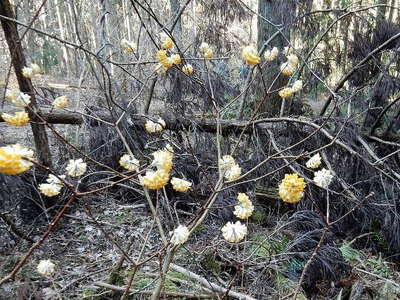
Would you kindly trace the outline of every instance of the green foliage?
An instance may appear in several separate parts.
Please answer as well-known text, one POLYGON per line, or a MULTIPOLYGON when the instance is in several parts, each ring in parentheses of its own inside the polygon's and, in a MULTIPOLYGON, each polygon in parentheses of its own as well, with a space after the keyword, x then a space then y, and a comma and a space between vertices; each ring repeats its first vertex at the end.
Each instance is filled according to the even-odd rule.
POLYGON ((42 66, 43 69, 45 73, 49 73, 52 67, 58 65, 58 60, 57 56, 58 50, 53 44, 46 40, 44 40, 42 50, 41 52, 37 52, 34 54, 34 58, 36 62, 41 62, 42 66))
POLYGON ((264 235, 262 234, 257 233, 251 237, 249 251, 254 254, 261 257, 268 257, 274 254, 279 253, 283 250, 284 250, 289 241, 289 237, 282 237, 282 239, 277 241, 275 240, 270 239, 264 235))
POLYGON ((267 215, 265 211, 266 210, 260 209, 256 209, 253 213, 250 219, 259 225, 265 224, 265 223, 267 219, 267 215))
POLYGON ((363 258, 363 254, 359 251, 351 247, 350 245, 345 244, 340 247, 340 250, 342 254, 342 255, 347 262, 350 262, 359 261, 363 258))
POLYGON ((291 259, 287 265, 286 267, 289 273, 290 272, 297 273, 301 271, 304 267, 305 262, 302 261, 297 259, 291 259))

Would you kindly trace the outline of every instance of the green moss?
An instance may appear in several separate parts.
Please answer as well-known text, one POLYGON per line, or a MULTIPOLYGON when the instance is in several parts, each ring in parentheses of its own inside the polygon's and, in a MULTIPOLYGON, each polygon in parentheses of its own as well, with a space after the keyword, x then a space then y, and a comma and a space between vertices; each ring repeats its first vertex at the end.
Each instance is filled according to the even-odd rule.
POLYGON ((206 270, 209 271, 219 273, 221 272, 221 263, 215 259, 215 256, 213 252, 211 251, 210 251, 206 253, 205 254, 201 262, 202 267, 206 270))
POLYGON ((256 209, 252 215, 251 218, 251 220, 255 222, 256 224, 261 225, 266 223, 267 217, 265 210, 261 209, 256 209))

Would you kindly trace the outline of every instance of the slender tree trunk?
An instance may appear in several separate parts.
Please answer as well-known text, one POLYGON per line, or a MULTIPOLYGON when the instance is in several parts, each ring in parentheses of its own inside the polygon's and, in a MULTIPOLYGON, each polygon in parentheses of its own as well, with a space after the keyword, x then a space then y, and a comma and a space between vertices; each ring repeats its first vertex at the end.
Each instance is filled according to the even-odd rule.
MULTIPOLYGON (((273 91, 285 86, 287 83, 287 77, 280 75, 276 78, 280 71, 280 65, 283 61, 278 59, 268 64, 267 68, 264 68, 263 73, 263 79, 257 80, 258 90, 256 100, 256 105, 261 101, 263 101, 260 112, 264 112, 269 116, 275 116, 279 115, 281 105, 282 101, 277 92, 267 92, 268 90, 273 91), (264 87, 263 82, 264 81, 266 86, 264 87)), ((282 10, 282 1, 276 0, 259 0, 258 10, 259 16, 257 25, 258 29, 257 46, 260 51, 264 44, 278 29, 267 21, 269 21, 280 27, 284 25, 285 15, 288 12, 282 10)), ((272 47, 276 46, 281 52, 286 45, 288 44, 282 34, 278 34, 267 47, 272 47)), ((289 39, 289 29, 285 29, 281 32, 285 35, 286 39, 289 39)))
MULTIPOLYGON (((41 119, 37 116, 40 115, 40 110, 37 104, 33 87, 31 80, 29 78, 25 78, 22 74, 22 68, 26 65, 26 61, 17 29, 16 23, 12 21, 1 19, 1 22, 7 42, 10 52, 11 59, 15 72, 19 86, 21 91, 31 96, 31 103, 27 109, 31 121, 31 125, 38 159, 40 163, 48 167, 52 167, 51 157, 47 134, 44 125, 41 124, 41 119)), ((0 14, 13 19, 15 18, 14 13, 9 0, 0 0, 0 14)))
MULTIPOLYGON (((55 6, 58 24, 58 26, 60 33, 60 34, 61 37, 64 41, 66 36, 65 31, 66 24, 63 22, 60 10, 60 5, 58 2, 58 0, 54 0, 55 2, 55 6)), ((62 47, 62 53, 63 53, 62 57, 62 61, 63 67, 62 65, 62 70, 66 70, 68 76, 69 72, 69 65, 70 67, 69 60, 66 46, 64 44, 62 47)))
MULTIPOLYGON (((174 107, 184 113, 185 107, 182 101, 182 92, 181 75, 180 71, 174 69, 172 73, 172 90, 170 96, 170 101, 174 103, 174 107)), ((178 48, 182 47, 181 41, 182 43, 182 30, 181 17, 179 17, 175 27, 172 32, 175 42, 178 48)), ((170 0, 171 14, 170 19, 171 24, 173 23, 180 10, 180 0, 170 0)))

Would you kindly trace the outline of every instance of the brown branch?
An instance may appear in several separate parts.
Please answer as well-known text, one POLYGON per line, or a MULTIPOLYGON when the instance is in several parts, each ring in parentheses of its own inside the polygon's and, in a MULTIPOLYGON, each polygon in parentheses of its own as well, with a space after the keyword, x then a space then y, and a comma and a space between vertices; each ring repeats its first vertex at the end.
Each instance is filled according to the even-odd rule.
MULTIPOLYGON (((204 294, 193 294, 177 292, 167 291, 163 291, 165 292, 161 292, 161 295, 169 297, 177 298, 198 299, 209 299, 214 297, 214 295, 204 294)), ((102 282, 95 282, 94 285, 100 287, 120 292, 124 292, 125 288, 109 284, 102 282)), ((136 294, 151 295, 153 291, 145 290, 133 290, 131 289, 129 290, 131 294, 136 294)))

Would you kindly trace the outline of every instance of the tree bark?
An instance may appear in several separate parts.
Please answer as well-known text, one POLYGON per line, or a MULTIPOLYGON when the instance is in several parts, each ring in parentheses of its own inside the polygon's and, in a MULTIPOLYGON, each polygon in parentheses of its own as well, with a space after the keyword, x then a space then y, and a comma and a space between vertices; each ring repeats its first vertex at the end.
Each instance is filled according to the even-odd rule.
MULTIPOLYGON (((39 162, 48 167, 52 167, 51 155, 45 126, 41 124, 40 114, 40 110, 37 104, 33 87, 31 80, 29 78, 25 78, 22 74, 22 68, 26 66, 26 62, 21 43, 17 29, 16 23, 1 18, 1 22, 7 42, 10 52, 11 59, 21 92, 31 95, 31 102, 27 109, 31 122, 31 126, 34 138, 34 141, 39 162)), ((9 0, 0 0, 0 14, 10 18, 15 19, 15 15, 10 3, 9 0)))
MULTIPOLYGON (((283 61, 278 59, 266 65, 268 66, 263 71, 263 79, 265 83, 265 88, 262 80, 257 80, 258 85, 256 103, 263 101, 260 113, 264 113, 268 116, 275 116, 279 115, 281 105, 282 101, 277 92, 267 93, 268 89, 271 91, 275 91, 286 85, 288 80, 286 76, 280 75, 276 80, 276 76, 280 73, 280 65, 283 61)), ((283 11, 282 6, 282 1, 276 0, 259 0, 258 11, 259 14, 257 26, 258 26, 257 46, 260 51, 265 43, 277 30, 276 26, 277 24, 281 29, 284 22, 287 11, 283 11)), ((271 41, 268 47, 277 47, 281 52, 287 44, 283 34, 279 34, 271 41)), ((284 26, 282 32, 289 40, 289 30, 284 26)))

